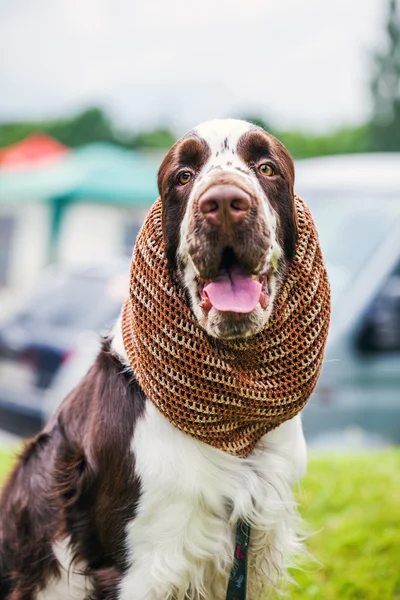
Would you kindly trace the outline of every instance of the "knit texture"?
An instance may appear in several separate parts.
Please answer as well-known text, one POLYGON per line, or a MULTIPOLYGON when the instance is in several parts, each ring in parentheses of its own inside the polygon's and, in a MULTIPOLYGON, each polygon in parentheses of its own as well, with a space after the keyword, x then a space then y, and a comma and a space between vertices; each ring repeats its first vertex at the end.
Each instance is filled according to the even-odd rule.
POLYGON ((273 312, 266 327, 258 334, 247 339, 222 341, 210 336, 202 329, 187 304, 183 291, 168 271, 162 229, 162 204, 160 198, 155 202, 139 234, 134 248, 130 280, 130 295, 124 306, 122 326, 125 349, 136 376, 145 394, 174 426, 201 441, 237 456, 246 456, 255 446, 262 436, 298 413, 308 401, 315 386, 321 369, 330 316, 330 288, 315 226, 309 210, 300 198, 295 197, 299 234, 294 260, 288 269, 275 300, 273 312))

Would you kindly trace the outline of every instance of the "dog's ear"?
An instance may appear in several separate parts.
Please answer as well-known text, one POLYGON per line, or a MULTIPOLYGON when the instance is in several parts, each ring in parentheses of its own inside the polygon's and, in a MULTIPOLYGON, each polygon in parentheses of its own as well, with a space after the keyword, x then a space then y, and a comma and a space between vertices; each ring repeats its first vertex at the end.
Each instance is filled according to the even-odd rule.
POLYGON ((281 227, 283 234, 283 247, 286 260, 290 263, 293 261, 295 255, 298 236, 298 223, 297 212, 295 204, 293 191, 291 191, 289 201, 283 203, 280 213, 281 227))
POLYGON ((198 173, 209 157, 210 150, 206 142, 191 131, 185 136, 177 141, 164 158, 158 173, 158 187, 163 207, 163 232, 166 248, 166 254, 170 270, 176 270, 177 251, 180 241, 180 230, 185 214, 193 184, 177 185, 177 176, 180 170, 188 169, 192 174, 198 173))
POLYGON ((291 155, 284 145, 278 140, 270 136, 274 141, 273 147, 286 183, 284 188, 279 185, 278 196, 278 202, 275 208, 279 216, 281 235, 281 241, 286 259, 289 263, 293 261, 295 254, 298 237, 298 219, 294 196, 294 190, 295 172, 294 163, 291 155))
POLYGON ((168 180, 168 176, 173 168, 172 166, 175 162, 175 144, 168 152, 165 156, 159 168, 158 173, 158 177, 157 181, 159 194, 162 200, 164 200, 167 191, 166 188, 168 180))
POLYGON ((162 224, 165 247, 168 264, 171 270, 175 270, 176 266, 176 255, 179 244, 180 225, 183 218, 184 211, 180 197, 175 193, 174 186, 174 174, 179 165, 177 156, 178 152, 176 143, 169 151, 162 162, 158 174, 158 188, 162 204, 162 224))
POLYGON ((298 235, 298 226, 294 195, 294 180, 295 174, 293 160, 289 152, 279 140, 260 127, 254 127, 240 138, 238 145, 238 152, 246 164, 255 164, 260 160, 270 158, 276 163, 278 172, 276 177, 261 178, 260 184, 269 203, 276 213, 278 220, 278 237, 280 245, 283 250, 286 261, 290 263, 294 258, 298 235))

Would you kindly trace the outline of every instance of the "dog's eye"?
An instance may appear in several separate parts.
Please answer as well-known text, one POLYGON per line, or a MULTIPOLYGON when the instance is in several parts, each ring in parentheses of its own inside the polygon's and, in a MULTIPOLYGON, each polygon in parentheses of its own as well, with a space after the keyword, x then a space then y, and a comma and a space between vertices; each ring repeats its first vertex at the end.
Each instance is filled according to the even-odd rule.
POLYGON ((269 177, 275 174, 275 172, 271 164, 267 163, 262 163, 258 168, 259 172, 265 177, 269 177))
POLYGON ((185 185, 191 181, 192 177, 192 176, 191 172, 187 171, 181 171, 183 172, 179 173, 177 180, 180 185, 185 185))

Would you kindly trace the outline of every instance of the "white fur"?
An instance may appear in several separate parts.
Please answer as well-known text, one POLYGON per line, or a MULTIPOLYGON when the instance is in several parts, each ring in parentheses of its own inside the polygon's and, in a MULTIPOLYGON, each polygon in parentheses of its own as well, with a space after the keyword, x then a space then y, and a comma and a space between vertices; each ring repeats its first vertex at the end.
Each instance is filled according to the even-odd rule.
MULTIPOLYGON (((132 447, 136 460, 135 467, 141 479, 142 491, 136 517, 128 526, 126 547, 130 566, 121 585, 120 600, 225 600, 227 581, 233 558, 235 526, 238 519, 243 518, 252 524, 249 557, 249 600, 258 600, 260 592, 265 586, 272 590, 300 548, 298 532, 298 515, 291 488, 304 474, 306 462, 306 449, 299 415, 263 437, 251 455, 244 459, 230 455, 193 439, 171 425, 151 403, 147 401, 144 415, 136 426, 132 447)), ((121 337, 118 330, 112 347, 127 361, 121 337)))
POLYGON ((89 579, 84 575, 85 565, 82 563, 72 563, 72 556, 68 544, 69 540, 66 538, 63 540, 58 541, 53 544, 53 551, 58 561, 60 569, 60 578, 49 582, 44 590, 43 590, 36 595, 36 600, 83 600, 90 595, 93 588, 89 579))

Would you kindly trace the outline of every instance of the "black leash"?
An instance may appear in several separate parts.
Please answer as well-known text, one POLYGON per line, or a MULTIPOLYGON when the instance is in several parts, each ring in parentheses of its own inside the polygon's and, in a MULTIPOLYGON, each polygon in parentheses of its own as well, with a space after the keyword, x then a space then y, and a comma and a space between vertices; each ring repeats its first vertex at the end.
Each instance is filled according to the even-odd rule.
POLYGON ((234 563, 230 575, 227 592, 226 600, 246 600, 247 576, 247 568, 248 548, 250 536, 250 526, 240 519, 237 524, 235 547, 235 554, 234 563))

